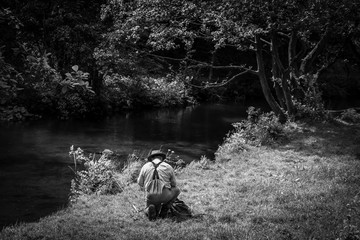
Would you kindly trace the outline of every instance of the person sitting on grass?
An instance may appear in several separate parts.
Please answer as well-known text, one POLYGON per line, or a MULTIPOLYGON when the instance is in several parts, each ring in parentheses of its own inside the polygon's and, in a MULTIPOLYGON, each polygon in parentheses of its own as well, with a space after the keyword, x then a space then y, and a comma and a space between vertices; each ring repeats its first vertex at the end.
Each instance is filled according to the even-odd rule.
POLYGON ((139 176, 137 182, 142 190, 145 190, 146 194, 146 205, 147 209, 146 213, 150 221, 157 219, 158 215, 161 210, 161 205, 170 205, 174 201, 175 201, 180 193, 179 189, 176 185, 176 181, 173 167, 164 161, 167 155, 159 150, 153 150, 147 158, 148 162, 141 168, 139 176))

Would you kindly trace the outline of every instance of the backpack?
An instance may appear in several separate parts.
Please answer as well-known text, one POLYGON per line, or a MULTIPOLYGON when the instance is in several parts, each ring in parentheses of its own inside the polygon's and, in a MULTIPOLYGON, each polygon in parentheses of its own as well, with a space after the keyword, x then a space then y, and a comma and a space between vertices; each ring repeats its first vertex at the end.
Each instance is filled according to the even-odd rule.
POLYGON ((170 218, 178 222, 180 222, 188 219, 192 217, 193 216, 190 207, 185 204, 184 201, 182 201, 177 198, 175 201, 170 204, 163 204, 160 210, 159 217, 164 218, 170 218))
POLYGON ((154 165, 154 171, 152 179, 148 185, 146 186, 146 190, 148 193, 149 194, 154 194, 158 195, 162 194, 162 191, 165 185, 164 181, 159 178, 159 174, 158 173, 157 168, 162 162, 155 164, 154 162, 150 162, 154 165))

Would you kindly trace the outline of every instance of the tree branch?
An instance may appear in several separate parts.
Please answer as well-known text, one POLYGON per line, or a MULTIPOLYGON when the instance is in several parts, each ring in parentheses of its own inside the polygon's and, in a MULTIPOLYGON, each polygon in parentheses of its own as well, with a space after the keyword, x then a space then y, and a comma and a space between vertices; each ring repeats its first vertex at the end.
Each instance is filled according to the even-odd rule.
POLYGON ((245 67, 241 65, 234 65, 224 66, 226 65, 222 66, 216 66, 206 63, 201 62, 194 60, 190 60, 189 58, 189 61, 195 62, 199 62, 199 64, 197 65, 192 65, 187 68, 189 68, 193 69, 194 68, 204 68, 221 69, 244 69, 245 67))
POLYGON ((303 60, 300 67, 300 70, 302 74, 308 73, 310 71, 310 67, 311 67, 316 57, 320 55, 321 51, 324 49, 326 42, 328 38, 329 32, 329 27, 327 27, 324 34, 314 48, 308 54, 303 60))
POLYGON ((268 41, 262 38, 261 37, 261 41, 271 46, 271 42, 268 41))
POLYGON ((219 83, 208 83, 207 81, 207 84, 202 86, 196 85, 189 83, 190 86, 198 88, 203 88, 203 89, 219 87, 223 86, 234 80, 240 76, 245 74, 247 73, 251 73, 256 75, 258 74, 257 71, 255 71, 251 69, 246 69, 246 70, 235 75, 229 79, 223 81, 219 83))

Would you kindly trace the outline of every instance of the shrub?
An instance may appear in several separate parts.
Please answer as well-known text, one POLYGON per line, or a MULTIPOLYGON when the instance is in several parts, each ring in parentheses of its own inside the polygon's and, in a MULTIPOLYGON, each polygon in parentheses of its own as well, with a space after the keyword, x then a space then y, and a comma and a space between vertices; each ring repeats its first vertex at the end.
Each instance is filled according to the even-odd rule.
POLYGON ((189 96, 188 90, 184 83, 179 77, 170 75, 166 77, 161 77, 157 78, 145 76, 135 77, 126 77, 118 74, 104 75, 105 91, 104 96, 114 109, 126 107, 132 108, 148 106, 155 107, 165 107, 181 105, 187 102, 191 102, 192 100, 189 96))
POLYGON ((242 121, 238 123, 234 123, 235 131, 239 133, 242 138, 245 139, 245 143, 253 145, 258 145, 269 144, 282 137, 284 137, 284 125, 280 123, 278 117, 272 112, 267 113, 263 113, 258 109, 253 108, 255 107, 250 107, 247 112, 248 116, 247 120, 242 121))
POLYGON ((75 118, 81 118, 85 116, 85 114, 89 112, 91 104, 95 101, 94 97, 95 93, 91 88, 88 81, 89 74, 80 70, 76 64, 72 68, 73 71, 66 73, 64 79, 58 83, 59 87, 57 91, 57 112, 58 117, 62 119, 75 118))
POLYGON ((13 66, 6 62, 4 57, 2 48, 0 48, 0 93, 1 97, 0 102, 0 106, 8 105, 10 104, 16 99, 18 91, 20 90, 17 85, 19 84, 19 82, 23 81, 23 79, 21 75, 13 66))
POLYGON ((239 152, 247 149, 247 145, 253 145, 257 146, 274 143, 276 141, 285 137, 285 129, 286 125, 280 123, 277 116, 273 112, 265 113, 261 113, 260 109, 255 109, 254 107, 250 107, 247 111, 248 115, 247 119, 233 124, 235 129, 227 135, 222 145, 218 149, 216 153, 217 158, 224 160, 230 154, 235 152, 239 152))
POLYGON ((103 152, 101 156, 97 161, 95 155, 91 154, 87 158, 84 154, 84 152, 80 147, 75 151, 72 145, 69 154, 74 158, 75 167, 78 163, 84 163, 85 170, 77 171, 76 166, 75 169, 75 178, 71 182, 70 198, 70 202, 75 202, 79 195, 86 194, 115 194, 122 191, 122 187, 121 186, 115 177, 116 166, 110 159, 112 152, 108 150, 103 152))
POLYGON ((0 107, 0 121, 7 121, 11 122, 16 121, 22 121, 28 119, 36 119, 41 117, 33 114, 30 114, 25 107, 13 106, 9 106, 11 107, 0 107))
POLYGON ((61 119, 78 118, 84 117, 85 114, 89 112, 90 107, 94 101, 94 93, 89 85, 88 79, 89 75, 88 73, 81 71, 77 65, 73 66, 70 72, 65 73, 64 77, 54 68, 50 64, 50 53, 43 52, 38 48, 24 44, 22 46, 22 50, 26 56, 24 60, 24 77, 26 80, 23 86, 23 90, 19 95, 19 99, 29 111, 39 114, 52 114, 61 119))
POLYGON ((307 74, 309 75, 304 75, 300 77, 300 83, 303 87, 300 88, 302 92, 303 98, 293 99, 294 105, 296 109, 296 118, 301 119, 307 119, 311 120, 320 121, 328 118, 328 115, 325 109, 322 97, 322 94, 317 85, 317 75, 307 74))

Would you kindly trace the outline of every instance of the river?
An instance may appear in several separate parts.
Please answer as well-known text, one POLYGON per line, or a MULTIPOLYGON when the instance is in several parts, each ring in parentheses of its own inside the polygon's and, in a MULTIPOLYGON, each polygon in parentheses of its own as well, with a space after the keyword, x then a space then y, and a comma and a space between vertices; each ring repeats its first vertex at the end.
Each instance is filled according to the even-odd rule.
POLYGON ((231 124, 244 118, 246 114, 246 107, 235 105, 210 104, 194 106, 180 109, 167 109, 133 112, 110 117, 99 121, 79 120, 64 121, 56 120, 42 120, 31 122, 4 125, 0 127, 0 190, 1 194, 0 203, 0 229, 5 226, 21 222, 31 222, 65 207, 67 205, 71 179, 74 175, 68 167, 72 162, 68 155, 70 146, 80 147, 90 152, 97 152, 107 149, 126 155, 134 151, 147 152, 151 149, 158 149, 161 145, 163 150, 171 149, 178 155, 187 162, 198 159, 203 155, 213 159, 216 150, 228 131, 232 129, 231 124))

